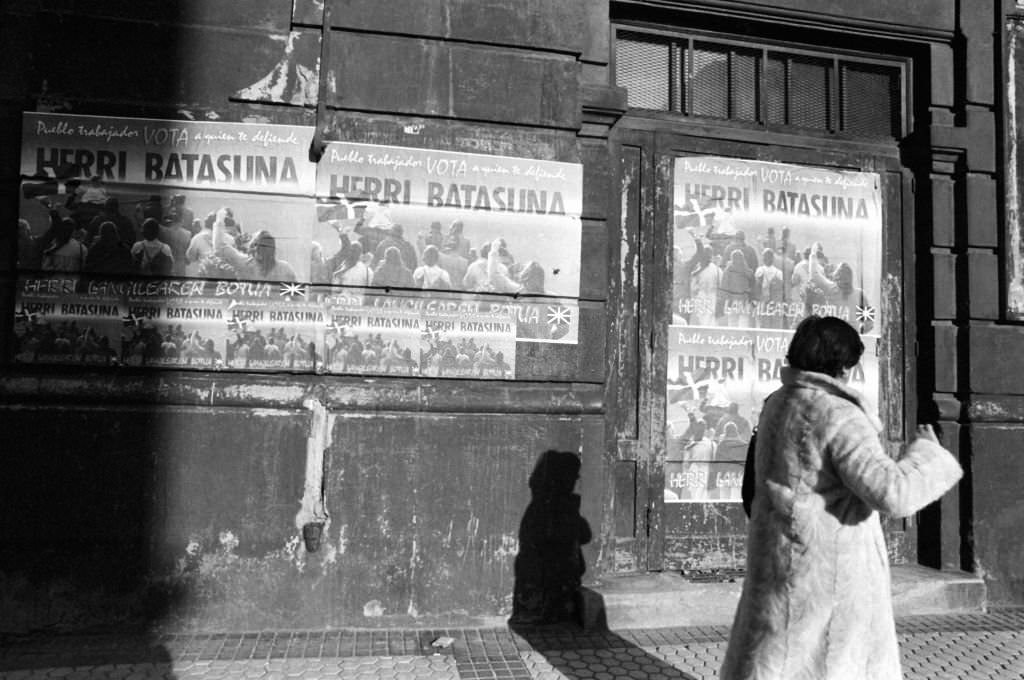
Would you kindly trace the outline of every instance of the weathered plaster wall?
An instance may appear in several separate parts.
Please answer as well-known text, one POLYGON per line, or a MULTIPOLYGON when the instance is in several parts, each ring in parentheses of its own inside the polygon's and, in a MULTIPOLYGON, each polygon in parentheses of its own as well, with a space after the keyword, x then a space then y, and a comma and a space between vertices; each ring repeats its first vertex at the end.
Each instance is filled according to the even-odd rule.
MULTIPOLYGON (((583 553, 591 575, 611 564, 602 538, 610 532, 609 454, 603 438, 607 286, 605 204, 609 174, 606 109, 619 104, 600 84, 608 61, 607 4, 593 0, 489 2, 404 2, 402 10, 357 0, 257 0, 240 13, 232 3, 80 2, 7 2, 0 14, 0 41, 7 56, 0 72, 0 221, 16 223, 21 110, 57 110, 83 114, 317 124, 323 138, 585 163, 579 345, 519 344, 517 383, 202 373, 5 366, 0 385, 0 432, 4 432, 0 550, 0 630, 140 622, 171 629, 224 629, 476 621, 509 615, 520 519, 531 497, 527 481, 540 453, 553 448, 581 456, 581 513, 596 534, 583 553), (325 407, 331 432, 323 454, 322 509, 328 517, 318 551, 306 552, 297 515, 321 480, 308 479, 311 399, 325 407)), ((15 233, 0 232, 0 353, 9 356, 15 233)))
MULTIPOLYGON (((324 451, 322 490, 326 524, 318 551, 308 553, 297 528, 306 474, 307 439, 316 437, 312 411, 282 408, 152 406, 111 408, 38 404, 0 409, 0 422, 8 435, 10 459, 0 490, 13 512, 5 512, 0 527, 0 618, 12 629, 49 625, 76 627, 145 621, 174 631, 470 622, 509 614, 520 523, 531 494, 527 482, 540 454, 549 449, 584 452, 583 489, 604 487, 604 467, 586 456, 600 456, 601 416, 483 413, 330 412, 330 443, 324 451)), ((581 515, 598 526, 602 512, 600 496, 584 493, 581 515)), ((588 566, 599 563, 601 544, 598 540, 584 550, 588 566)))

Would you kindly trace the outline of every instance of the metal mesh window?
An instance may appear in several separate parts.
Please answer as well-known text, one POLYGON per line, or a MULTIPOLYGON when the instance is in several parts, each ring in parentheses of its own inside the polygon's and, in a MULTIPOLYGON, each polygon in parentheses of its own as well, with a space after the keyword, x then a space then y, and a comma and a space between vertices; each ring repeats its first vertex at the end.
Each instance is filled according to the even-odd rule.
POLYGON ((794 126, 822 130, 831 129, 830 112, 830 80, 831 62, 825 60, 803 57, 794 57, 789 60, 789 76, 787 80, 788 117, 787 123, 794 126))
POLYGON ((861 138, 897 138, 903 135, 903 66, 898 62, 881 63, 876 57, 859 59, 800 50, 781 50, 731 41, 619 29, 616 37, 615 62, 616 83, 627 89, 629 105, 634 108, 670 111, 681 114, 771 126, 784 126, 861 138))
POLYGON ((617 78, 630 83, 628 101, 631 107, 660 110, 669 110, 669 78, 670 48, 669 43, 637 39, 630 34, 620 33, 616 42, 617 78))
POLYGON ((899 70, 891 67, 845 63, 841 66, 842 84, 840 109, 842 129, 858 135, 888 134, 892 136, 899 135, 900 125, 899 109, 901 80, 899 70))
POLYGON ((728 51, 720 47, 697 43, 690 52, 689 69, 690 74, 689 101, 689 112, 693 115, 725 118, 729 118, 729 105, 728 51))
POLYGON ((736 49, 731 52, 730 59, 730 88, 731 118, 738 120, 751 121, 758 121, 758 105, 760 90, 760 79, 761 57, 760 52, 753 50, 736 49))
POLYGON ((769 55, 766 61, 764 95, 766 114, 766 121, 771 124, 783 125, 787 123, 787 64, 783 59, 769 55))

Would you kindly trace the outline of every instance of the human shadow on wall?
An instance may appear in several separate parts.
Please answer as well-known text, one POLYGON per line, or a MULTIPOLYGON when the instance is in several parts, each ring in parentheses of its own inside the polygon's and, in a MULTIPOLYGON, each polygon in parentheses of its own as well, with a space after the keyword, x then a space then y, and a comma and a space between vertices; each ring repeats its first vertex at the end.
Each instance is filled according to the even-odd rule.
POLYGON ((519 550, 514 565, 513 613, 509 623, 514 626, 544 625, 578 621, 580 609, 579 590, 585 569, 582 547, 591 541, 591 529, 580 513, 581 496, 574 492, 580 469, 580 458, 572 452, 549 450, 541 454, 529 479, 531 498, 520 524, 519 533, 519 550))
POLYGON ((656 674, 669 678, 692 680, 691 676, 645 651, 633 642, 606 629, 600 595, 583 587, 582 580, 586 567, 581 548, 592 540, 590 525, 580 513, 581 496, 574 492, 581 465, 578 455, 568 451, 547 450, 541 454, 529 479, 531 498, 521 521, 519 531, 519 550, 514 565, 513 610, 508 627, 546 659, 548 665, 570 680, 594 677, 586 662, 580 663, 579 650, 593 650, 594 662, 612 670, 636 671, 649 676, 656 674), (589 607, 597 605, 599 611, 597 619, 587 630, 583 626, 585 596, 589 607), (571 649, 576 655, 563 655, 571 649))

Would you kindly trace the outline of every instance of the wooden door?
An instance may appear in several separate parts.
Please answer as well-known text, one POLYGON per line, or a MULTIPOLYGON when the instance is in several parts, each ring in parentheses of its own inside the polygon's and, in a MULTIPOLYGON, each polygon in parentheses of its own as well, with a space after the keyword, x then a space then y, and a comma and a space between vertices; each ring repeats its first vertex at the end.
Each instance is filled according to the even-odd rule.
MULTIPOLYGON (((696 134, 675 133, 650 120, 624 121, 616 139, 622 160, 622 249, 636 256, 635 290, 624 280, 621 299, 636 312, 620 311, 619 318, 632 319, 638 341, 635 364, 636 421, 619 424, 635 433, 637 529, 643 533, 636 545, 638 561, 650 570, 671 570, 702 578, 726 578, 745 565, 746 519, 738 499, 742 454, 761 399, 779 384, 775 377, 799 307, 821 313, 847 314, 865 332, 866 358, 863 386, 876 394, 890 450, 895 455, 907 431, 907 413, 914 413, 915 370, 904 348, 913 346, 913 267, 913 206, 910 176, 901 166, 894 147, 848 147, 799 137, 703 128, 696 134), (808 198, 807 206, 785 204, 799 200, 795 186, 770 207, 793 209, 790 240, 793 251, 821 242, 824 256, 832 255, 828 275, 871 279, 857 311, 829 303, 843 296, 792 298, 782 322, 752 302, 713 309, 693 291, 708 288, 714 277, 708 268, 701 279, 680 275, 680 268, 692 272, 694 219, 704 246, 713 245, 713 258, 735 254, 735 231, 745 231, 760 268, 767 245, 778 253, 779 233, 769 234, 765 225, 785 223, 755 203, 740 181, 716 181, 733 171, 763 173, 762 191, 769 192, 768 175, 775 170, 800 174, 808 198), (844 222, 851 197, 866 197, 871 218, 844 222), (748 228, 725 225, 704 231, 715 218, 709 209, 733 207, 730 219, 748 228), (823 185, 810 194, 806 187, 832 178, 841 183, 862 182, 866 185, 840 193, 823 185), (799 210, 822 210, 822 199, 828 203, 816 221, 799 210), (706 187, 692 180, 701 176, 701 164, 709 179, 706 187), (845 197, 841 204, 828 202, 833 194, 845 197), (860 234, 858 244, 849 243, 849 234, 860 234)), ((910 521, 886 522, 890 552, 895 563, 913 560, 917 550, 910 521)), ((739 266, 729 269, 719 260, 719 270, 735 283, 739 266)), ((735 290, 726 295, 732 301, 744 299, 735 290)))

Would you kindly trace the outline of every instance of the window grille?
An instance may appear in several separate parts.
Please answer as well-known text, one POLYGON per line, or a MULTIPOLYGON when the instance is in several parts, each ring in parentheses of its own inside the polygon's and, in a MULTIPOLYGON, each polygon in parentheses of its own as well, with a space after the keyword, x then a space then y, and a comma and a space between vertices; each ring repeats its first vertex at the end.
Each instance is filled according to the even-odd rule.
POLYGON ((787 49, 722 40, 622 29, 617 30, 615 45, 615 81, 628 91, 628 104, 632 108, 674 112, 682 115, 818 131, 849 137, 862 138, 899 138, 903 136, 904 65, 899 62, 787 49))
POLYGON ((638 40, 623 40, 617 45, 618 71, 621 75, 622 79, 630 83, 629 104, 638 108, 661 110, 670 110, 668 81, 670 44, 638 40))

